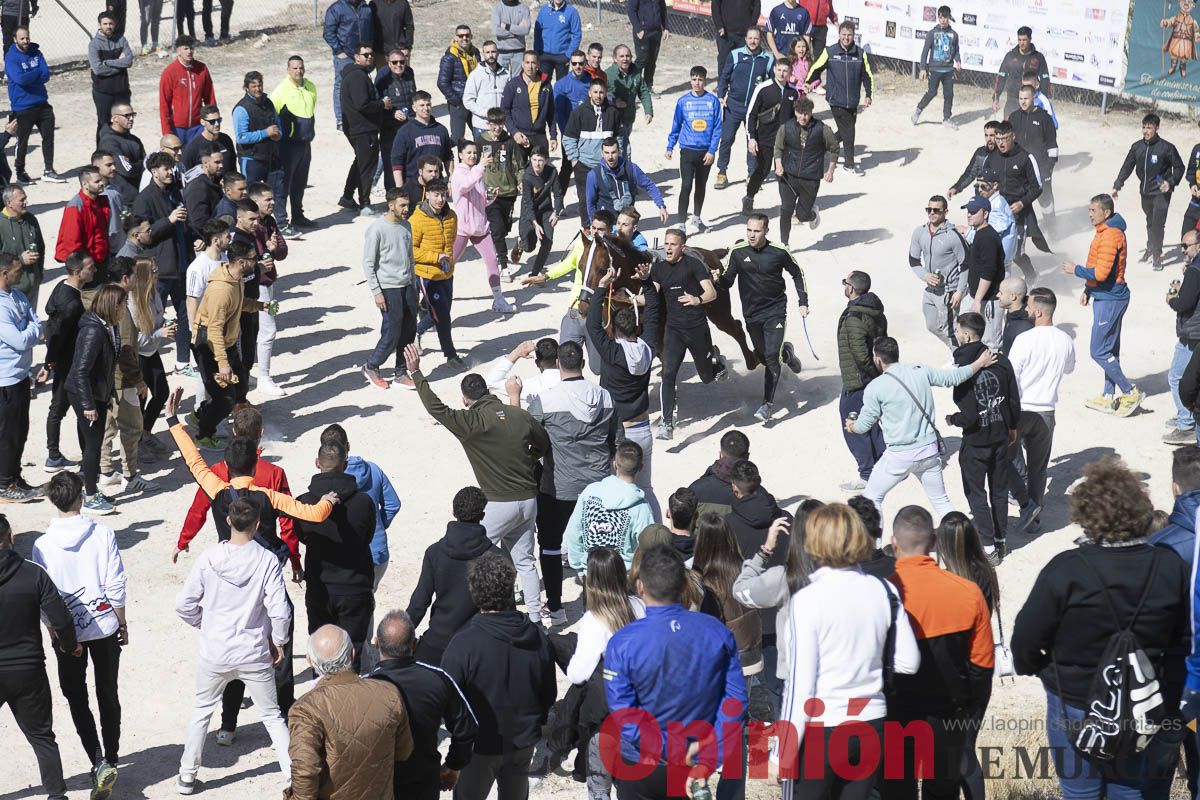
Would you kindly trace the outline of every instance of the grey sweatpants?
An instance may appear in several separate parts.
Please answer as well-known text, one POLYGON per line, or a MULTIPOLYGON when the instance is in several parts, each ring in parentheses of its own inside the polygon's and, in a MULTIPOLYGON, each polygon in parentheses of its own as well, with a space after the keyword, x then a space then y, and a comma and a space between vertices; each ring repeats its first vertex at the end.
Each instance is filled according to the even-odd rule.
POLYGON ((500 502, 491 500, 486 504, 483 523, 490 541, 506 550, 511 556, 521 584, 527 610, 531 614, 540 614, 542 607, 539 578, 536 567, 535 554, 535 528, 537 504, 535 496, 525 500, 500 502))
MULTIPOLYGON (((1003 334, 1007 314, 1000 308, 998 299, 988 300, 981 303, 981 312, 985 319, 986 325, 982 341, 987 347, 993 350, 1001 350, 1003 334)), ((959 311, 972 310, 975 300, 968 295, 964 295, 959 311)))
POLYGON ((922 307, 927 329, 944 344, 953 349, 958 345, 953 337, 956 312, 949 304, 950 293, 939 295, 926 291, 922 291, 922 307))

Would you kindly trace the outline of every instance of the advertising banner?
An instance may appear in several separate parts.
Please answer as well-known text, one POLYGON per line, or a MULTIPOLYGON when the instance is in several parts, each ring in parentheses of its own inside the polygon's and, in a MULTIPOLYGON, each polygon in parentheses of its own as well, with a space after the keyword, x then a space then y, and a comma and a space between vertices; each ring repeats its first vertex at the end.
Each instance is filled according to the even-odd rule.
POLYGON ((1135 0, 1129 39, 1128 64, 1124 87, 1127 94, 1155 100, 1195 104, 1200 102, 1200 62, 1196 61, 1200 30, 1195 0, 1135 0))

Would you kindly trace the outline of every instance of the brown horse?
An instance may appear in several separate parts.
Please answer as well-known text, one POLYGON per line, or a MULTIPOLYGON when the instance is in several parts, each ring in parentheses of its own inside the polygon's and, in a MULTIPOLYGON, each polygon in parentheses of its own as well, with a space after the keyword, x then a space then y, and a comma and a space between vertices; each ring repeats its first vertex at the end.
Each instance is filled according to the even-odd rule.
MULTIPOLYGON (((616 276, 598 307, 603 309, 606 314, 611 310, 610 306, 637 306, 644 290, 638 271, 639 265, 647 263, 652 257, 640 251, 625 239, 611 235, 592 236, 581 232, 584 248, 579 267, 585 271, 585 286, 594 291, 610 267, 616 268, 616 276)), ((716 328, 732 338, 738 344, 748 369, 754 370, 760 363, 748 341, 742 322, 733 315, 728 291, 719 289, 717 298, 703 306, 707 318, 716 328)), ((727 253, 727 249, 712 251, 699 248, 686 248, 695 256, 701 259, 710 274, 722 270, 721 261, 727 253)), ((658 335, 658 348, 661 353, 666 319, 664 314, 660 319, 658 335)), ((587 302, 580 302, 580 312, 586 315, 588 311, 587 302)), ((605 324, 611 336, 611 319, 606 317, 605 324)))

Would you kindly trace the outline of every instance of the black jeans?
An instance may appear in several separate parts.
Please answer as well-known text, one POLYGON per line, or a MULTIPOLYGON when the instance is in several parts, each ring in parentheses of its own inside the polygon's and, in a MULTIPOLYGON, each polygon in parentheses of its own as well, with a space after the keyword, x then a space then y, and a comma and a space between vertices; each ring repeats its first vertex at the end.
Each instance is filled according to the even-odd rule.
POLYGON ((101 131, 111 123, 111 111, 114 105, 130 102, 131 96, 128 92, 120 94, 109 94, 92 89, 92 95, 97 115, 97 141, 101 131))
POLYGON ((665 330, 662 358, 663 374, 661 389, 661 400, 662 418, 664 422, 673 423, 676 399, 678 374, 686 353, 691 353, 698 375, 703 383, 710 383, 715 379, 717 366, 714 357, 710 333, 707 323, 694 328, 675 328, 668 323, 665 330))
POLYGON ((1162 252, 1165 226, 1171 194, 1156 192, 1148 195, 1142 194, 1141 199, 1142 209, 1146 216, 1148 237, 1147 246, 1153 256, 1161 257, 1162 252))
POLYGON ((0 490, 6 489, 20 478, 22 453, 28 436, 29 425, 30 391, 30 379, 26 378, 12 385, 0 387, 0 490))
POLYGON ((695 215, 701 216, 705 198, 707 182, 713 163, 704 164, 707 151, 703 150, 681 148, 679 154, 680 163, 681 185, 678 201, 678 212, 681 223, 687 217, 690 196, 694 196, 695 215))
POLYGON ((543 270, 553 247, 553 228, 550 224, 551 211, 546 211, 537 220, 543 231, 543 237, 539 245, 535 228, 532 222, 522 222, 519 232, 522 249, 529 254, 537 250, 531 270, 532 275, 540 274, 543 270))
POLYGON ((72 719, 89 763, 94 765, 101 756, 112 765, 118 762, 121 725, 121 707, 118 694, 118 678, 121 649, 115 633, 104 638, 81 642, 84 652, 79 658, 55 649, 58 663, 58 675, 62 692, 69 705, 72 719), (102 735, 98 736, 96 722, 89 704, 87 681, 87 669, 89 657, 92 663, 102 735))
POLYGON ((60 446, 61 438, 61 424, 70 406, 65 384, 70 368, 69 364, 55 366, 51 388, 50 401, 46 424, 47 457, 56 458, 62 457, 60 446))
MULTIPOLYGON (((235 0, 217 0, 220 4, 220 38, 224 39, 230 37, 230 20, 235 0)), ((202 22, 205 38, 211 38, 213 34, 212 16, 213 12, 213 0, 203 0, 202 11, 202 22)))
POLYGON ((778 314, 766 318, 753 320, 747 318, 746 325, 753 348, 765 368, 763 402, 772 403, 780 379, 782 351, 786 328, 786 314, 778 314))
POLYGON ((510 197, 498 196, 485 208, 485 215, 489 223, 489 232, 496 251, 497 261, 500 270, 508 267, 507 237, 511 229, 513 214, 517 198, 515 195, 510 197))
POLYGON ((854 109, 831 106, 830 110, 837 129, 837 137, 841 141, 843 150, 843 161, 845 165, 851 167, 855 167, 855 157, 854 153, 856 120, 858 111, 854 109))
POLYGON ((793 218, 803 223, 811 221, 814 217, 814 206, 820 186, 820 179, 806 179, 785 174, 778 181, 780 200, 780 241, 786 246, 789 242, 793 218))
POLYGON ((370 192, 379 153, 379 140, 378 133, 366 133, 368 134, 346 135, 354 153, 355 157, 349 168, 342 196, 354 200, 354 194, 357 189, 359 205, 370 205, 370 192))
MULTIPOLYGON (((573 162, 571 170, 565 170, 560 174, 569 179, 573 174, 578 202, 577 212, 583 228, 587 228, 590 222, 587 212, 586 193, 587 178, 592 169, 581 162, 573 162)), ((562 183, 562 190, 565 198, 568 183, 565 179, 562 183)))
POLYGON ((750 173, 747 183, 746 195, 753 198, 761 188, 768 176, 773 171, 774 161, 774 141, 756 140, 758 154, 755 158, 754 170, 750 173))
POLYGON ((641 67, 644 83, 650 89, 654 90, 654 79, 657 61, 662 41, 662 30, 654 31, 644 30, 640 38, 635 35, 633 40, 636 62, 641 67))
POLYGON ((843 388, 839 401, 839 423, 847 446, 857 463, 859 477, 864 482, 869 479, 874 466, 885 450, 885 445, 880 427, 876 425, 866 434, 847 433, 844 429, 844 420, 852 413, 861 412, 864 390, 847 391, 843 388))
MULTIPOLYGON (((889 720, 896 719, 903 725, 923 721, 927 723, 932 734, 934 764, 926 764, 923 773, 933 775, 920 780, 920 796, 925 800, 958 800, 962 753, 966 739, 966 726, 959 721, 950 721, 933 716, 915 717, 899 712, 894 716, 889 712, 889 720)), ((883 800, 916 800, 918 793, 917 767, 915 761, 915 740, 907 736, 903 741, 903 777, 891 779, 885 777, 881 783, 881 793, 883 800)))
MULTIPOLYGON (((273 196, 277 198, 285 193, 285 182, 282 159, 277 159, 271 162, 250 158, 243 158, 238 160, 242 172, 246 177, 248 184, 260 182, 265 183, 271 188, 273 196)), ((286 205, 277 201, 272 213, 278 227, 282 227, 287 224, 286 205)))
POLYGON ((144 381, 149 389, 149 396, 142 407, 143 419, 143 429, 148 435, 152 430, 154 425, 165 406, 170 390, 165 369, 160 356, 157 352, 150 356, 138 356, 139 365, 144 381))
POLYGON ((0 19, 0 29, 2 29, 3 43, 3 51, 5 55, 13 44, 15 31, 19 27, 29 25, 30 19, 27 13, 21 16, 3 15, 0 19))
POLYGON ((355 648, 354 669, 358 671, 364 644, 370 636, 370 626, 375 604, 373 594, 369 591, 347 594, 337 594, 328 591, 325 586, 316 581, 306 581, 305 604, 307 608, 309 636, 322 626, 328 624, 336 625, 347 632, 355 648))
POLYGON ((395 137, 398 132, 398 128, 382 127, 380 133, 380 164, 385 190, 396 187, 395 178, 392 169, 391 152, 395 137))
POLYGON ((165 309, 174 309, 178 325, 175 339, 176 349, 176 363, 185 365, 188 363, 191 343, 191 336, 186 303, 186 291, 184 275, 180 274, 172 277, 159 277, 157 287, 158 296, 165 309))
POLYGON ((982 542, 986 546, 992 546, 998 542, 1002 543, 1006 540, 1008 510, 1007 496, 1009 487, 1007 448, 1006 444, 983 447, 963 443, 959 452, 959 462, 964 492, 982 542))
MULTIPOLYGON (((288 628, 288 640, 283 646, 283 660, 273 669, 279 709, 285 720, 295 698, 294 688, 293 657, 294 628, 295 612, 289 597, 287 603, 292 612, 288 628)), ((236 730, 239 713, 245 696, 245 683, 240 680, 231 680, 226 684, 222 698, 221 730, 232 732, 236 730)))
POLYGON ((303 201, 311 163, 311 142, 292 142, 284 144, 281 150, 283 165, 283 184, 284 196, 276 196, 276 211, 284 207, 283 215, 285 219, 289 219, 294 223, 297 218, 303 217, 303 201))
POLYGON ((257 349, 257 338, 259 326, 258 312, 243 312, 241 316, 239 345, 240 351, 240 367, 237 372, 239 381, 235 386, 234 397, 236 403, 243 403, 247 401, 249 386, 249 376, 256 359, 257 349))
POLYGON ((727 28, 724 36, 714 33, 718 52, 718 67, 717 74, 719 75, 723 72, 727 60, 731 52, 739 47, 745 46, 745 31, 737 31, 727 28))
POLYGON ((1191 231, 1197 230, 1197 226, 1200 225, 1200 201, 1192 198, 1186 208, 1181 229, 1181 237, 1191 231))
POLYGON ((181 35, 186 27, 188 36, 195 37, 195 19, 194 0, 176 0, 175 7, 175 13, 177 32, 181 35))
POLYGON ((384 365, 388 358, 394 356, 397 371, 404 371, 403 348, 415 340, 416 332, 417 300, 415 287, 411 283, 408 287, 382 289, 386 305, 386 310, 381 311, 382 323, 380 338, 366 363, 369 368, 377 370, 384 365))
POLYGON ((810 35, 812 46, 811 52, 818 56, 825 50, 828 31, 828 25, 813 25, 811 29, 810 35))
POLYGON ((1054 412, 1023 411, 1017 424, 1018 441, 1009 451, 1009 486, 1014 496, 1023 508, 1030 500, 1043 505, 1047 478, 1047 471, 1051 452, 1055 420, 1054 412), (1024 459, 1020 458, 1024 449, 1024 459))
POLYGON ((554 80, 556 81, 564 77, 568 70, 569 54, 543 53, 539 55, 539 63, 540 69, 544 72, 552 75, 554 80))
POLYGON ((470 128, 471 119, 472 115, 470 111, 461 105, 450 105, 448 101, 449 130, 452 143, 456 148, 458 142, 463 139, 465 134, 470 128))
POLYGON ((546 596, 546 607, 551 611, 559 611, 562 607, 562 587, 564 575, 562 561, 563 538, 565 529, 576 506, 577 500, 562 500, 539 491, 537 498, 537 538, 540 552, 539 557, 546 596))
POLYGON ((928 90, 918 102, 917 107, 923 111, 932 101, 937 93, 940 84, 942 88, 943 102, 943 120, 951 119, 954 94, 954 75, 953 70, 941 71, 928 70, 928 90))
MULTIPOLYGON (((849 780, 840 776, 839 771, 845 773, 844 767, 839 770, 832 765, 836 762, 865 766, 864 758, 870 758, 871 747, 863 748, 862 739, 855 735, 847 736, 844 752, 837 752, 838 746, 835 742, 831 747, 831 740, 836 732, 840 733, 838 725, 807 730, 797 758, 798 779, 793 782, 793 800, 824 800, 829 797, 841 800, 865 800, 873 795, 883 770, 884 761, 881 755, 876 760, 874 771, 857 780, 849 780), (821 768, 808 768, 805 747, 817 735, 824 736, 821 745, 823 756, 821 768)), ((871 734, 860 728, 865 736, 872 737, 882 746, 884 719, 855 721, 859 725, 870 726, 871 734)))
MULTIPOLYGON (((215 377, 219 370, 218 364, 209 346, 193 347, 193 351, 202 381, 209 398, 196 409, 198 423, 197 438, 212 437, 215 433, 218 425, 229 413, 235 402, 235 384, 230 383, 223 387, 218 384, 215 377)), ((240 377, 242 370, 240 357, 236 346, 227 348, 226 355, 232 373, 240 377)))
POLYGON ((86 492, 89 496, 97 493, 97 483, 99 472, 100 454, 107 417, 109 410, 108 404, 97 398, 95 410, 98 418, 94 421, 88 421, 84 415, 85 410, 80 398, 73 396, 69 398, 77 419, 77 429, 82 458, 82 470, 86 492))
POLYGON ((43 789, 51 800, 67 800, 67 788, 64 780, 60 754, 52 727, 52 702, 50 686, 44 667, 17 671, 0 671, 0 706, 8 705, 19 728, 34 751, 37 760, 43 789))
POLYGON ((41 151, 45 171, 53 171, 55 126, 55 118, 53 107, 47 103, 15 113, 17 124, 17 140, 14 164, 14 173, 20 174, 25 172, 28 145, 31 132, 36 127, 41 137, 41 151))

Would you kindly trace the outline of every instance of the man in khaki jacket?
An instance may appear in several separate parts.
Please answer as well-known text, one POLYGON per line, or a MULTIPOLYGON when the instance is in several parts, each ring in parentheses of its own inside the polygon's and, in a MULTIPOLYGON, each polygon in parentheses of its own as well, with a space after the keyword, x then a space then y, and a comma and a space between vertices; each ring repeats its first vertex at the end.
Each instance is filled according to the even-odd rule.
POLYGON ((319 678, 315 687, 295 702, 289 713, 291 785, 284 793, 285 800, 393 800, 393 763, 408 759, 414 747, 407 712, 396 687, 385 681, 361 679, 353 670, 354 649, 347 631, 331 624, 316 630, 308 640, 308 661, 319 678))

